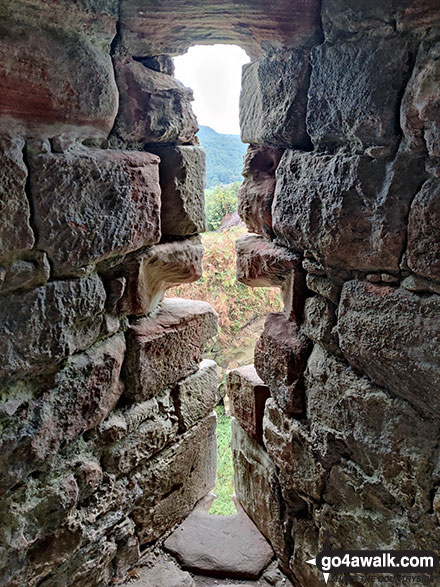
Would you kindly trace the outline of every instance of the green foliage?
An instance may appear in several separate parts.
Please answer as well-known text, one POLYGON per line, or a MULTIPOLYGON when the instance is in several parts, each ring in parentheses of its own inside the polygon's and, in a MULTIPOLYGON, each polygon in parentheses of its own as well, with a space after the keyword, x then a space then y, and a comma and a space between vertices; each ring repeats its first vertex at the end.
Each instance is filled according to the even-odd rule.
POLYGON ((209 513, 223 516, 228 515, 232 515, 236 513, 236 509, 232 500, 232 496, 234 492, 234 484, 233 480, 234 474, 232 461, 231 440, 231 424, 230 420, 225 413, 224 407, 219 405, 216 409, 218 419, 217 430, 218 455, 217 476, 216 484, 214 492, 217 497, 209 513))
POLYGON ((219 185, 212 189, 205 191, 205 201, 207 224, 208 231, 216 231, 220 225, 222 220, 226 214, 232 214, 237 208, 237 198, 240 182, 237 181, 229 185, 219 185))
POLYGON ((229 184, 236 181, 241 181, 241 172, 243 164, 242 158, 248 146, 242 143, 239 135, 221 134, 206 126, 201 126, 198 135, 201 146, 206 150, 206 161, 207 189, 211 188, 219 184, 229 184))

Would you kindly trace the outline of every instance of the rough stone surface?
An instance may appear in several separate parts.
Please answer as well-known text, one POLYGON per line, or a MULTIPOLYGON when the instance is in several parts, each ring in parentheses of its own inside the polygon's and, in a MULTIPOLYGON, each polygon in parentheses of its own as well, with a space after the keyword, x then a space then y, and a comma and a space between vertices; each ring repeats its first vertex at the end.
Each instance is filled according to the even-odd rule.
POLYGON ((411 201, 423 180, 424 173, 421 160, 401 154, 392 161, 361 156, 351 156, 341 152, 333 156, 286 151, 277 170, 277 184, 273 206, 273 229, 283 244, 300 250, 309 249, 323 266, 350 269, 397 271, 406 236, 405 222, 411 201))
POLYGON ((0 353, 3 359, 0 369, 0 377, 40 372, 48 369, 67 356, 88 346, 99 337, 102 324, 102 313, 104 309, 105 291, 101 281, 96 275, 82 279, 66 281, 57 281, 21 294, 12 294, 2 299, 0 306, 0 353))
POLYGON ((406 507, 422 511, 430 509, 430 480, 432 473, 436 443, 435 434, 436 426, 420 417, 410 405, 398 399, 390 398, 384 390, 373 384, 365 376, 360 377, 341 359, 336 358, 316 345, 308 361, 308 367, 305 377, 305 390, 307 402, 307 413, 313 432, 324 440, 325 435, 332 435, 345 446, 345 450, 369 477, 379 477, 382 485, 393 497, 406 507), (411 436, 411 446, 405 441, 411 436))
POLYGON ((111 0, 103 2, 94 1, 73 3, 68 0, 62 0, 56 4, 43 0, 31 4, 26 0, 17 0, 12 3, 8 2, 2 6, 0 58, 0 75, 2 90, 0 101, 0 129, 30 136, 41 133, 59 134, 64 133, 82 137, 105 136, 111 131, 117 109, 117 92, 110 53, 110 44, 116 33, 117 1, 111 0))
POLYGON ((338 331, 341 348, 345 356, 352 366, 359 369, 395 395, 407 400, 429 417, 437 417, 438 407, 439 379, 438 375, 440 363, 439 349, 440 335, 440 300, 437 295, 420 296, 401 288, 397 289, 358 281, 352 281, 345 284, 342 291, 338 315, 338 331))
POLYGON ((216 429, 216 416, 214 412, 183 435, 179 442, 164 450, 152 459, 140 464, 136 471, 140 474, 139 484, 143 493, 133 513, 133 518, 136 524, 141 544, 147 544, 160 536, 167 530, 186 517, 198 501, 215 486, 217 456, 216 429))
POLYGON ((192 111, 190 102, 193 98, 192 90, 186 87, 180 82, 171 76, 146 67, 140 62, 124 57, 115 60, 116 78, 120 95, 119 113, 116 120, 114 132, 123 142, 133 145, 139 145, 151 143, 170 143, 174 142, 183 143, 190 142, 194 137, 198 129, 197 121, 192 111))
POLYGON ((289 554, 289 546, 287 537, 288 529, 285 518, 278 477, 276 471, 275 466, 262 446, 254 441, 239 424, 234 418, 231 424, 232 430, 231 446, 233 455, 234 469, 234 482, 236 495, 240 504, 253 521, 257 524, 258 528, 269 541, 284 569, 288 568, 289 554))
POLYGON ((302 376, 309 351, 309 343, 305 337, 299 333, 298 327, 295 323, 288 321, 287 317, 280 313, 272 313, 267 317, 263 333, 257 343, 254 356, 255 368, 258 374, 270 389, 272 396, 280 407, 287 413, 299 415, 303 412, 303 397, 302 376))
POLYGON ((207 341, 217 333, 217 314, 207 302, 188 300, 177 298, 168 298, 163 301, 160 311, 154 316, 137 320, 132 324, 128 338, 125 371, 128 385, 126 393, 132 400, 141 401, 151 398, 158 392, 175 383, 183 377, 195 372, 202 358, 203 348, 207 341), (171 364, 173 369, 168 369, 171 364))
POLYGON ((16 139, 0 139, 0 160, 1 164, 0 179, 0 258, 4 257, 10 253, 33 248, 35 238, 30 223, 30 210, 25 188, 28 172, 23 160, 24 140, 16 139))
POLYGON ((276 185, 275 172, 283 152, 268 146, 250 145, 244 158, 244 165, 242 173, 244 178, 238 193, 238 214, 250 231, 269 238, 273 237, 271 208, 276 185))
POLYGON ((273 557, 273 552, 269 545, 253 523, 242 510, 233 516, 215 516, 205 512, 196 510, 165 541, 164 547, 175 556, 183 568, 203 574, 221 577, 249 579, 257 578, 273 557))
POLYGON ((40 393, 44 392, 44 404, 38 396, 16 407, 18 420, 17 425, 10 424, 3 432, 1 467, 5 471, 2 476, 1 489, 6 489, 55 454, 62 443, 71 440, 81 433, 98 425, 114 407, 123 391, 123 386, 119 378, 125 351, 125 340, 123 335, 117 335, 92 347, 85 353, 76 355, 69 360, 64 368, 55 375, 51 387, 43 385, 40 393))
POLYGON ((173 561, 162 558, 158 560, 152 567, 143 567, 136 572, 135 579, 130 581, 128 584, 134 587, 151 587, 155 586, 159 587, 163 586, 178 587, 195 587, 194 581, 189 573, 181 570, 173 561))
POLYGON ((306 148, 311 144, 306 131, 306 123, 307 91, 309 83, 310 68, 309 63, 309 51, 298 50, 286 52, 276 53, 261 57, 257 60, 243 67, 242 84, 240 99, 240 119, 241 137, 243 142, 259 145, 265 144, 278 148, 287 148, 291 147, 306 148))
POLYGON ((416 3, 411 0, 385 0, 379 3, 368 0, 323 0, 321 14, 325 36, 333 41, 341 37, 347 37, 355 39, 362 36, 373 37, 389 37, 394 35, 396 31, 402 32, 408 30, 413 30, 417 28, 428 29, 439 23, 438 5, 435 0, 420 0, 416 3))
POLYGON ((189 4, 182 0, 173 3, 171 11, 168 5, 159 6, 151 0, 125 0, 121 7, 121 25, 122 47, 131 54, 136 55, 183 54, 191 46, 197 44, 227 43, 242 46, 253 57, 261 52, 261 42, 278 47, 295 47, 314 44, 321 36, 319 21, 319 4, 314 0, 302 0, 293 5, 289 0, 283 0, 272 6, 250 3, 246 0, 231 3, 230 0, 222 0, 212 5, 199 0, 189 4))
POLYGON ((29 289, 33 287, 37 287, 46 283, 50 276, 50 267, 46 253, 34 253, 32 260, 15 260, 10 263, 6 263, 0 269, 0 292, 2 295, 7 294, 19 289, 29 289))
POLYGON ((174 392, 177 413, 179 418, 179 423, 182 430, 187 430, 201 419, 209 414, 214 408, 217 402, 217 390, 218 384, 217 365, 215 361, 209 360, 203 360, 200 364, 196 372, 177 383, 174 392))
POLYGON ((161 158, 160 171, 160 181, 162 192, 162 209, 161 218, 163 235, 185 236, 206 231, 204 204, 205 174, 205 153, 202 148, 194 146, 151 148, 161 158))
POLYGON ((279 476, 282 494, 293 510, 301 510, 306 501, 314 500, 319 501, 325 484, 326 470, 331 463, 327 461, 326 447, 317 442, 307 425, 295 419, 288 417, 279 409, 274 400, 270 399, 266 404, 264 420, 264 444, 270 457, 279 470, 279 476))
POLYGON ((107 471, 116 474, 127 474, 141 463, 175 440, 178 428, 178 420, 170 392, 167 390, 161 394, 144 402, 136 404, 125 411, 114 411, 107 420, 100 425, 100 432, 105 445, 103 457, 103 462, 107 471))
POLYGON ((338 305, 341 287, 339 286, 333 281, 325 276, 321 275, 316 275, 308 273, 306 277, 306 284, 308 289, 326 298, 332 302, 336 305, 338 305))
POLYGON ((121 312, 131 315, 144 315, 154 311, 162 300, 167 289, 185 283, 190 283, 200 278, 202 274, 202 261, 204 249, 198 237, 181 241, 164 243, 126 257, 121 268, 117 272, 125 281, 126 285, 125 290, 118 301, 118 308, 121 312))
POLYGON ((262 444, 263 432, 263 418, 265 402, 270 396, 270 391, 257 374, 254 365, 247 365, 232 370, 227 373, 226 381, 227 387, 227 393, 232 403, 232 412, 242 428, 257 442, 262 444))
POLYGON ((304 310, 304 320, 301 326, 301 330, 305 336, 315 342, 320 344, 329 350, 334 351, 338 348, 336 334, 333 330, 336 322, 335 313, 335 306, 328 300, 320 296, 316 296, 306 299, 304 310))
POLYGON ((440 280, 440 182, 434 179, 429 179, 423 186, 412 202, 408 222, 408 237, 406 259, 409 267, 416 273, 430 279, 440 280))
POLYGON ((236 243, 237 263, 237 280, 251 287, 272 287, 276 286, 281 287, 285 282, 290 273, 295 270, 302 270, 301 258, 296 254, 282 247, 280 247, 258 235, 247 234, 237 237, 236 243))
POLYGON ((401 123, 405 138, 410 148, 423 153, 425 149, 430 157, 440 157, 440 117, 439 113, 440 107, 440 99, 438 93, 438 87, 440 83, 440 41, 436 40, 428 40, 422 43, 419 49, 412 76, 407 86, 401 108, 401 123))
POLYGON ((79 152, 69 152, 62 154, 44 154, 31 159, 31 182, 32 196, 38 233, 38 246, 47 251, 55 269, 59 274, 74 271, 87 264, 125 253, 156 242, 160 239, 160 193, 158 167, 158 158, 153 154, 90 149, 79 152))
POLYGON ((396 122, 396 114, 399 108, 400 98, 408 78, 411 64, 407 43, 399 38, 367 39, 354 43, 339 43, 333 46, 326 43, 314 48, 311 55, 312 72, 310 82, 307 123, 307 129, 314 145, 321 147, 333 147, 339 144, 345 144, 362 151, 367 147, 379 145, 396 145, 398 140, 398 130, 396 122))

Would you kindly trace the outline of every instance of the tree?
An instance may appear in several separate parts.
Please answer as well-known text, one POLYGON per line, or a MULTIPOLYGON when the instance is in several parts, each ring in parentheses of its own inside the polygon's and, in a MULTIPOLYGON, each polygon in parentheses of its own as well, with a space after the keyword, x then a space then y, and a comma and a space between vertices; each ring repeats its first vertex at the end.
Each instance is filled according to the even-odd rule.
POLYGON ((232 214, 237 208, 237 195, 241 182, 238 181, 228 185, 219 185, 212 189, 206 190, 205 195, 207 226, 209 231, 216 231, 220 225, 223 218, 228 214, 232 214))

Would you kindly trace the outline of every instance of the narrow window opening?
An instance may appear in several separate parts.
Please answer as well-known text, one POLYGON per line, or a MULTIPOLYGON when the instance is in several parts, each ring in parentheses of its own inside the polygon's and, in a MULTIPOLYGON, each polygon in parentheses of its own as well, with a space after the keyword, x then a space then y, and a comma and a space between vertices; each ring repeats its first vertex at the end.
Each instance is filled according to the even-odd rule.
POLYGON ((212 489, 217 497, 213 503, 210 513, 218 515, 231 515, 237 512, 232 498, 234 491, 233 467, 231 445, 231 405, 226 393, 226 374, 228 370, 253 363, 254 347, 263 329, 265 318, 268 313, 281 310, 282 306, 278 288, 251 288, 236 280, 235 243, 238 237, 248 232, 237 212, 237 196, 242 180, 243 157, 248 146, 241 142, 239 123, 239 100, 241 85, 241 68, 249 59, 243 49, 232 45, 192 46, 186 54, 175 58, 175 77, 194 91, 193 110, 197 117, 200 129, 198 136, 201 146, 206 150, 207 178, 205 201, 207 220, 207 232, 201 236, 205 248, 203 277, 197 282, 170 289, 167 295, 208 301, 219 313, 219 331, 213 345, 209 350, 208 357, 215 360, 219 366, 219 378, 217 414, 218 465, 216 486, 212 489))

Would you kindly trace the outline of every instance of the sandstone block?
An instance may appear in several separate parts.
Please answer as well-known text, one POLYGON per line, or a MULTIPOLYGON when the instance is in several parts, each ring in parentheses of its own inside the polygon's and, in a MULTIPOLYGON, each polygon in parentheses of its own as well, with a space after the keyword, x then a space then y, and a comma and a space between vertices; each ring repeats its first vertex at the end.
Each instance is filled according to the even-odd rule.
POLYGON ((242 173, 244 179, 238 193, 238 213, 250 232, 259 234, 268 238, 273 237, 271 208, 276 185, 275 172, 283 152, 268 146, 250 145, 244 158, 244 167, 242 173))
POLYGON ((201 419, 209 414, 214 408, 217 402, 217 389, 218 385, 217 366, 216 362, 211 360, 203 360, 200 364, 196 372, 177 383, 174 392, 179 423, 182 430, 187 430, 201 419))
POLYGON ((321 155, 286 151, 277 170, 277 185, 273 206, 273 228, 282 243, 291 248, 310 251, 321 264, 328 268, 398 271, 398 266, 405 241, 407 217, 411 200, 417 192, 424 173, 422 160, 399 153, 392 162, 363 156, 352 156, 340 152, 335 155, 321 155))
POLYGON ((170 443, 176 437, 178 426, 177 418, 169 389, 165 392, 140 404, 136 404, 125 412, 113 412, 108 421, 102 423, 104 451, 102 456, 106 471, 117 475, 126 474, 170 443), (109 437, 118 432, 114 429, 116 417, 123 419, 125 425, 124 436, 115 443, 109 442, 109 437))
POLYGON ((333 304, 338 305, 341 287, 333 281, 325 276, 308 273, 306 276, 306 282, 307 288, 316 293, 330 300, 333 304))
POLYGON ((208 4, 202 0, 197 0, 190 5, 184 0, 179 0, 173 4, 171 11, 168 5, 158 5, 152 0, 126 0, 121 7, 121 40, 123 49, 133 55, 184 54, 190 46, 203 42, 236 44, 246 49, 251 56, 260 55, 262 40, 268 46, 299 47, 312 45, 319 40, 321 33, 319 19, 320 5, 315 1, 305 1, 292 5, 291 0, 282 0, 273 5, 249 3, 249 0, 239 0, 231 4, 228 0, 208 4))
POLYGON ((93 346, 86 353, 74 355, 54 377, 52 387, 43 385, 39 395, 25 404, 17 413, 15 418, 4 431, 1 463, 2 473, 2 490, 11 486, 32 470, 54 456, 63 442, 70 441, 81 433, 98 425, 114 407, 122 393, 123 387, 119 377, 124 356, 125 346, 125 337, 121 334, 93 346))
POLYGON ((63 154, 45 154, 31 158, 31 185, 36 224, 39 236, 38 246, 47 252, 57 273, 68 273, 79 269, 85 265, 135 250, 143 246, 156 243, 160 238, 160 192, 158 168, 158 157, 149 153, 91 150, 67 152, 63 154))
POLYGON ((431 470, 435 448, 435 424, 420 417, 408 403, 391 397, 365 377, 360 377, 342 360, 340 360, 316 345, 308 361, 308 368, 305 375, 305 389, 307 404, 307 415, 311 428, 319 439, 330 433, 341 443, 341 450, 360 466, 367 476, 380 478, 382 487, 399 503, 405 508, 411 508, 420 512, 430 509, 431 470))
POLYGON ((143 493, 136 505, 133 514, 141 544, 147 544, 156 539, 175 524, 185 518, 199 500, 207 494, 215 485, 217 453, 216 446, 216 416, 214 412, 184 434, 177 443, 162 451, 155 457, 140 464, 137 470, 140 474, 139 483, 143 493))
POLYGON ((320 296, 315 296, 306 299, 304 310, 304 320, 301 326, 301 331, 306 337, 319 344, 331 351, 335 351, 338 347, 336 334, 333 330, 336 321, 335 310, 335 306, 328 300, 320 296))
POLYGON ((50 276, 50 267, 46 253, 39 253, 35 252, 32 256, 33 260, 15 260, 10 263, 6 263, 0 269, 0 292, 2 295, 10 293, 18 289, 29 289, 33 287, 37 287, 46 283, 50 276))
POLYGON ((162 195, 161 221, 163 234, 179 236, 186 236, 206 231, 204 203, 205 175, 205 153, 202 148, 194 146, 178 146, 176 147, 151 147, 152 151, 160 156, 160 180, 162 195))
POLYGON ((243 142, 260 145, 264 144, 279 148, 306 148, 311 144, 305 129, 307 98, 310 71, 309 60, 310 51, 306 50, 295 50, 293 51, 275 52, 261 57, 257 60, 243 67, 242 82, 242 88, 240 98, 240 119, 241 137, 243 142))
POLYGON ((55 3, 39 0, 31 5, 25 0, 17 0, 12 8, 7 7, 2 12, 0 55, 0 77, 2 81, 2 95, 0 99, 0 130, 31 136, 46 134, 50 135, 68 133, 75 137, 104 137, 110 132, 116 115, 118 98, 110 52, 110 45, 115 34, 118 6, 114 0, 75 3, 65 0, 55 3), (17 67, 16 55, 20 55, 20 67, 17 67))
POLYGON ((292 529, 292 535, 294 547, 293 555, 290 561, 290 568, 295 577, 299 580, 302 585, 307 585, 307 587, 322 587, 322 573, 314 566, 307 563, 307 561, 316 558, 316 553, 321 551, 321 545, 319 541, 319 531, 311 519, 303 519, 296 519, 292 529))
POLYGON ((21 375, 45 371, 70 354, 87 347, 99 337, 105 300, 105 291, 101 281, 96 275, 82 279, 66 281, 56 281, 21 294, 12 294, 2 299, 0 307, 0 354, 4 359, 0 369, 0 378, 14 374, 21 375))
POLYGON ((156 143, 188 143, 193 139, 198 130, 198 125, 190 104, 193 99, 192 91, 170 75, 148 68, 139 61, 135 61, 128 57, 115 59, 116 80, 118 85, 120 99, 118 115, 116 119, 114 132, 123 142, 133 145, 156 143))
POLYGON ((379 145, 397 145, 398 133, 396 126, 396 118, 400 104, 400 98, 409 74, 410 63, 407 43, 396 37, 384 39, 363 39, 353 43, 322 44, 312 49, 311 60, 312 71, 310 81, 307 121, 307 129, 314 145, 323 148, 346 144, 362 151, 367 147, 379 145))
POLYGON ((148 249, 126 257, 121 268, 121 274, 126 283, 125 290, 118 303, 119 311, 131 315, 144 315, 154 311, 162 300, 166 290, 183 283, 190 283, 199 279, 202 274, 202 262, 204 249, 198 237, 156 245, 148 249))
POLYGON ((298 255, 282 247, 280 247, 260 236, 250 234, 246 234, 238 237, 236 242, 237 262, 237 280, 251 287, 281 287, 285 282, 289 274, 294 270, 302 270, 301 259, 298 255))
POLYGON ((303 395, 302 378, 309 351, 310 343, 299 331, 296 324, 288 320, 286 316, 280 313, 273 313, 268 315, 263 332, 256 345, 254 357, 256 372, 269 387, 272 395, 281 409, 290 414, 300 415, 303 411, 303 395))
POLYGON ((433 178, 424 183, 421 189, 412 202, 408 222, 408 238, 406 256, 407 263, 411 270, 424 277, 440 281, 440 182, 433 178))
POLYGON ((284 511, 280 488, 275 466, 262 446, 254 441, 239 424, 236 419, 231 419, 232 435, 231 444, 234 467, 234 482, 236 495, 240 504, 252 520, 257 524, 258 528, 269 541, 283 567, 288 568, 289 555, 287 545, 286 529, 284 525, 284 511))
POLYGON ((427 152, 430 157, 440 157, 440 99, 438 91, 440 80, 440 42, 428 40, 420 45, 416 61, 411 78, 408 84, 402 101, 401 112, 401 124, 405 138, 410 148, 422 153, 427 152))
POLYGON ((35 240, 33 231, 30 225, 30 210, 25 188, 28 175, 27 168, 23 160, 24 140, 17 139, 1 139, 0 144, 0 249, 0 258, 4 257, 13 252, 27 250, 32 248, 35 240))
POLYGON ((191 570, 195 573, 222 578, 257 579, 273 557, 273 551, 269 545, 253 523, 241 509, 234 516, 218 516, 210 514, 197 508, 167 539, 164 544, 165 548, 171 552, 184 569, 191 570))
POLYGON ((151 567, 143 567, 137 571, 138 578, 134 580, 130 580, 131 585, 134 587, 141 587, 165 585, 176 587, 195 587, 195 582, 189 573, 181 570, 172 560, 160 559, 151 567))
POLYGON ((246 431, 249 436, 262 445, 263 433, 263 421, 264 409, 266 401, 270 396, 270 391, 257 374, 254 365, 248 365, 229 371, 226 378, 227 388, 227 393, 232 403, 232 408, 233 414, 242 428, 246 431))
POLYGON ((280 471, 280 483, 284 499, 295 509, 300 509, 301 500, 320 500, 321 494, 325 484, 326 470, 323 463, 325 458, 323 449, 315 442, 305 424, 287 416, 278 408, 273 400, 269 399, 266 404, 263 426, 264 430, 264 444, 269 456, 280 471))
POLYGON ((177 298, 166 298, 158 314, 138 320, 132 324, 129 335, 125 368, 128 383, 127 396, 134 401, 143 401, 152 397, 161 390, 173 385, 180 379, 196 371, 202 359, 203 349, 208 340, 217 333, 217 314, 208 303, 177 298))
POLYGON ((385 0, 381 2, 372 2, 368 0, 322 0, 322 23, 326 38, 336 42, 341 36, 355 38, 363 35, 368 36, 389 37, 394 35, 396 31, 413 30, 417 28, 428 29, 439 23, 438 6, 435 0, 420 0, 415 4, 410 0, 385 0))
POLYGON ((440 363, 440 301, 437 295, 420 296, 402 288, 397 289, 358 281, 346 282, 343 288, 339 307, 338 328, 340 346, 349 363, 366 374, 375 382, 384 387, 396 396, 407 400, 429 417, 437 418, 439 403, 440 382, 438 375, 440 363))

